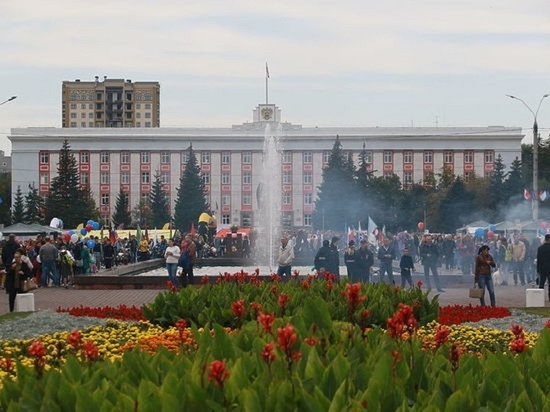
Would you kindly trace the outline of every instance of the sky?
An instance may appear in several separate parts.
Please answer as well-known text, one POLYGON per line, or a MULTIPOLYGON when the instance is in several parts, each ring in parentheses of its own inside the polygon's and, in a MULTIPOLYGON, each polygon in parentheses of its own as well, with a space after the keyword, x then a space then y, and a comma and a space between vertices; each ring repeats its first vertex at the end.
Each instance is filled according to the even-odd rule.
MULTIPOLYGON (((543 95, 550 92, 550 1, 546 0, 312 0, 270 1, 228 0, 120 0, 116 1, 6 0, 0 2, 0 103, 14 95, 18 98, 0 106, 0 150, 10 153, 11 145, 6 136, 13 127, 61 127, 61 85, 64 80, 94 81, 95 76, 161 83, 161 127, 225 127, 251 121, 253 107, 265 101, 266 61, 269 66, 269 101, 282 108, 282 120, 305 126, 423 127, 468 126, 522 126, 527 137, 531 137, 534 115, 519 101, 506 97, 507 93, 519 97, 534 111, 543 95)), ((537 117, 542 140, 550 134, 550 97, 543 102, 537 117)))

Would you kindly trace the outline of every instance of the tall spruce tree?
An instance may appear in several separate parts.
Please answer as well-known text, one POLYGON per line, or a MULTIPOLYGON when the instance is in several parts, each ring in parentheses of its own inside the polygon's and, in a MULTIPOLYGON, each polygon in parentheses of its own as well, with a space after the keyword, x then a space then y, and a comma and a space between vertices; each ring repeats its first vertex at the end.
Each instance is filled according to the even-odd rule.
POLYGON ((11 220, 11 196, 12 198, 11 189, 11 173, 0 173, 0 223, 3 223, 5 225, 9 225, 11 220))
POLYGON ((209 209, 205 199, 205 194, 204 187, 196 157, 191 144, 188 149, 188 160, 185 169, 180 178, 180 183, 177 192, 177 196, 175 204, 174 223, 176 228, 183 233, 189 232, 192 224, 196 225, 200 214, 209 209))
POLYGON ((158 170, 155 174, 151 193, 150 194, 150 198, 152 213, 152 226, 156 228, 162 228, 166 223, 170 223, 171 218, 170 213, 168 196, 164 190, 161 180, 160 172, 158 170))
POLYGON ((323 180, 321 184, 318 188, 318 198, 315 204, 315 211, 313 215, 313 224, 316 229, 343 231, 349 226, 357 224, 359 212, 358 207, 361 201, 361 194, 356 184, 354 176, 355 174, 353 163, 349 157, 343 152, 342 145, 337 134, 331 153, 327 167, 323 171, 323 180))
POLYGON ((44 199, 40 195, 34 183, 27 186, 29 190, 25 197, 24 223, 44 223, 44 206, 45 208, 44 199))
POLYGON ((14 199, 11 219, 12 223, 20 223, 24 222, 24 198, 20 187, 18 184, 14 199))
POLYGON ((131 213, 129 209, 129 205, 128 196, 121 188, 117 197, 114 214, 113 213, 112 219, 114 223, 117 227, 121 225, 126 228, 130 227, 132 220, 131 213))
POLYGON ((46 200, 46 221, 50 221, 54 216, 64 221, 64 228, 74 228, 80 223, 85 222, 89 219, 93 219, 97 218, 97 212, 90 190, 81 188, 77 162, 74 155, 71 151, 69 143, 65 139, 59 153, 59 160, 57 172, 57 176, 52 179, 48 196, 46 200))

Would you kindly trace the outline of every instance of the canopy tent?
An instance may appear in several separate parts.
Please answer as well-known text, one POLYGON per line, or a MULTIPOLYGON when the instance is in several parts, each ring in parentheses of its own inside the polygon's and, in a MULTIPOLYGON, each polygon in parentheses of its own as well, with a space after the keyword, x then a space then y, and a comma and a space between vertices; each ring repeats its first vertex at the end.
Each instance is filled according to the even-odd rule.
POLYGON ((457 229, 457 233, 459 233, 465 231, 470 234, 474 234, 475 233, 477 229, 481 228, 482 229, 486 229, 491 225, 487 222, 482 220, 478 220, 470 223, 462 227, 457 229))
MULTIPOLYGON (((229 228, 223 228, 217 231, 215 238, 223 238, 227 237, 228 234, 231 234, 231 229, 229 228)), ((252 228, 239 228, 237 231, 238 234, 249 236, 251 229, 252 228)))
POLYGON ((38 223, 27 224, 21 223, 16 223, 16 224, 2 228, 2 233, 6 236, 10 234, 14 234, 18 236, 29 236, 41 234, 61 234, 62 230, 55 228, 38 224, 38 223))

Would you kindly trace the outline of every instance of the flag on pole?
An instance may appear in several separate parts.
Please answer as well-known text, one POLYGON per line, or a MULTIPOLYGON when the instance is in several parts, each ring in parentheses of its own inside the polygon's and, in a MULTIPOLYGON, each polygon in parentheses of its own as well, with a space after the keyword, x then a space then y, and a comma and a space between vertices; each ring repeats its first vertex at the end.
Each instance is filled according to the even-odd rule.
POLYGON ((361 221, 359 221, 358 224, 358 232, 361 233, 362 232, 361 225, 361 221))
POLYGON ((266 78, 270 78, 270 75, 268 67, 268 63, 266 61, 266 78))
POLYGON ((136 235, 136 239, 138 243, 141 242, 142 236, 142 234, 141 229, 139 223, 137 226, 136 235))
POLYGON ((109 240, 114 244, 117 240, 117 235, 115 230, 111 228, 109 231, 109 240))
POLYGON ((539 193, 539 198, 541 201, 545 201, 548 197, 548 192, 546 190, 539 192, 540 194, 539 193))
POLYGON ((524 199, 527 200, 531 200, 532 198, 531 192, 529 190, 525 189, 524 190, 524 199))

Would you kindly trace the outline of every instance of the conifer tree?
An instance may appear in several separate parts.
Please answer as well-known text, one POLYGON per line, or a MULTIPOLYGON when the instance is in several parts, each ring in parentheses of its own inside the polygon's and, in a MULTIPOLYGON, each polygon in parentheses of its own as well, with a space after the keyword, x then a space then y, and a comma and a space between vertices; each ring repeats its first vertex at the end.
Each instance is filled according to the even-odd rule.
POLYGON ((185 170, 181 176, 176 198, 174 218, 175 227, 183 233, 188 233, 193 223, 196 227, 199 215, 209 209, 205 199, 204 187, 196 157, 191 144, 188 150, 188 160, 185 170))
POLYGON ((24 223, 44 223, 44 199, 40 196, 37 188, 34 183, 28 185, 29 192, 25 195, 25 200, 24 223))
POLYGON ((11 201, 12 197, 11 188, 11 173, 0 173, 0 222, 5 225, 9 225, 11 220, 11 201))
POLYGON ((495 222, 502 220, 498 212, 501 205, 506 201, 505 196, 504 187, 506 175, 505 169, 506 167, 502 160, 502 156, 499 154, 494 164, 494 169, 489 179, 489 182, 487 194, 487 207, 490 211, 490 216, 488 216, 488 221, 495 222))
POLYGON ((460 177, 458 177, 448 191, 445 197, 439 204, 441 221, 439 229, 446 233, 452 233, 458 228, 467 223, 466 219, 471 215, 473 210, 476 210, 474 206, 475 196, 465 185, 460 177))
POLYGON ((168 197, 166 193, 163 188, 159 170, 155 174, 151 193, 150 194, 150 200, 152 212, 152 227, 161 228, 166 224, 170 222, 169 202, 168 197))
POLYGON ((23 195, 21 191, 21 188, 18 184, 14 199, 11 219, 12 223, 19 223, 24 222, 24 199, 23 195))
POLYGON ((117 198, 115 207, 115 211, 112 217, 113 222, 117 227, 121 225, 126 228, 130 226, 132 221, 131 214, 129 208, 128 196, 121 188, 117 198))

